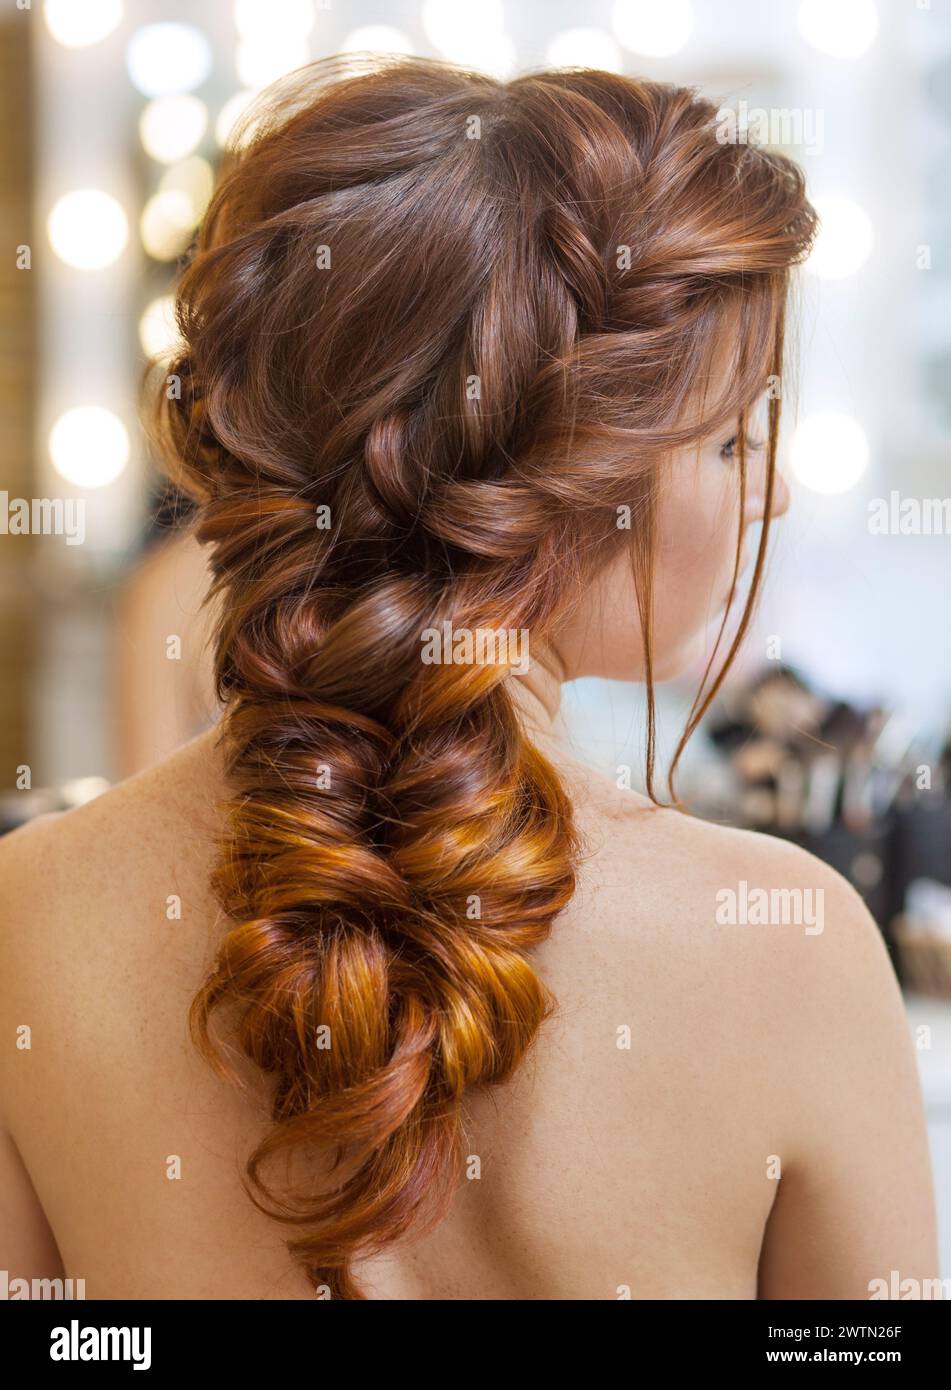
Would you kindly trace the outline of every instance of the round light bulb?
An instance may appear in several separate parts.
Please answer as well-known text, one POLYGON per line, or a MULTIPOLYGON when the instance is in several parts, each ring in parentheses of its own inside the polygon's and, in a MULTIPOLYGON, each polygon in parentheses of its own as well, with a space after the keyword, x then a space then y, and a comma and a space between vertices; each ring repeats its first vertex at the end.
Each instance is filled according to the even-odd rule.
POLYGON ((642 55, 664 57, 677 52, 685 46, 693 32, 694 22, 693 8, 689 0, 630 0, 616 0, 611 13, 611 29, 625 48, 642 55))
POLYGON ((841 279, 857 272, 867 261, 874 245, 874 235, 870 219, 862 207, 849 198, 838 195, 820 195, 812 199, 820 220, 818 234, 806 263, 806 269, 824 279, 841 279))
MULTIPOLYGON (((215 123, 215 137, 220 147, 232 147, 235 143, 234 135, 236 126, 247 107, 255 98, 258 93, 249 89, 243 89, 233 94, 222 106, 215 123)), ((245 141, 252 132, 245 131, 244 135, 245 141)))
POLYGON ((129 438, 124 424, 114 413, 100 406, 88 405, 67 410, 55 423, 49 436, 49 453, 56 471, 67 481, 80 488, 98 488, 112 482, 125 468, 129 455, 129 438))
POLYGON ((208 122, 208 110, 202 99, 190 94, 180 94, 154 99, 144 108, 139 121, 140 138, 147 153, 158 162, 170 164, 185 157, 195 149, 203 138, 208 122))
POLYGON ((619 46, 606 30, 582 27, 562 31, 553 37, 546 50, 546 60, 552 67, 590 67, 617 73, 622 72, 623 60, 619 46))
POLYGON ((855 420, 846 414, 832 410, 823 410, 808 416, 798 426, 792 439, 791 454, 793 473, 798 480, 814 492, 825 495, 834 495, 846 492, 855 486, 866 470, 869 459, 869 446, 864 432, 855 420))
POLYGON ((817 50, 838 58, 854 59, 866 52, 876 37, 879 25, 875 0, 803 0, 798 13, 798 23, 801 34, 817 50))
POLYGON ((173 260, 187 248, 199 216, 198 212, 190 196, 182 189, 166 189, 158 192, 149 199, 144 208, 140 220, 140 234, 144 248, 153 259, 164 261, 173 260))
POLYGON ((144 311, 139 321, 139 339, 146 356, 159 360, 170 358, 176 352, 181 341, 175 317, 175 300, 173 295, 169 294, 154 299, 144 311))
POLYGON ((68 265, 86 271, 95 271, 113 264, 124 250, 128 237, 128 226, 126 216, 117 200, 99 189, 79 189, 64 195, 55 203, 49 214, 47 225, 49 240, 57 256, 68 265))
POLYGON ((409 55, 413 53, 412 40, 402 31, 394 27, 385 25, 370 25, 355 29, 348 33, 339 46, 339 51, 346 53, 357 52, 388 53, 409 55))
POLYGON ((480 37, 490 33, 501 33, 504 25, 504 15, 501 0, 482 0, 475 6, 460 4, 458 0, 425 0, 421 14, 422 26, 430 42, 448 57, 464 51, 468 43, 479 41, 480 37))
POLYGON ((278 34, 262 34, 242 39, 237 48, 235 64, 239 79, 246 88, 259 89, 267 86, 286 74, 310 63, 310 49, 307 37, 292 35, 278 34))
POLYGON ((257 37, 260 33, 273 34, 278 33, 295 37, 306 37, 314 27, 315 17, 313 0, 236 0, 234 11, 235 26, 242 37, 257 37))
POLYGON ((114 31, 123 20, 123 0, 45 0, 44 17, 48 31, 55 40, 66 47, 79 48, 97 43, 114 31))
POLYGON ((149 98, 186 92, 203 85, 212 70, 213 56, 209 41, 201 30, 190 24, 175 22, 161 22, 142 27, 131 37, 126 54, 127 68, 134 87, 149 98))

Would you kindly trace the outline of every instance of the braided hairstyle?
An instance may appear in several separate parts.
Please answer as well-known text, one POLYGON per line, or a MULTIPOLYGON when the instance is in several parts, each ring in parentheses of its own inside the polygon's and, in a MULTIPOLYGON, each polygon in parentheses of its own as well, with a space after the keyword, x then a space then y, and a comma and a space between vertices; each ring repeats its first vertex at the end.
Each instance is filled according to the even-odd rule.
MULTIPOLYGON (((740 416, 780 369, 788 269, 807 251, 815 226, 798 168, 780 156, 717 138, 714 107, 682 89, 594 71, 545 72, 504 83, 439 63, 392 60, 359 72, 316 63, 270 90, 229 158, 177 291, 182 347, 155 399, 160 441, 200 506, 196 535, 210 548, 215 593, 223 599, 215 655, 229 792, 214 888, 229 921, 215 964, 192 1006, 192 1031, 206 1056, 227 1072, 209 1026, 214 1012, 269 1081, 273 1124, 247 1163, 251 1199, 290 1229, 289 1247, 319 1289, 359 1299, 352 1263, 444 1214, 461 1174, 461 1106, 466 1090, 508 1080, 554 1005, 529 958, 572 895, 578 850, 567 793, 519 719, 510 660, 424 662, 420 645, 431 630, 527 631, 539 643, 622 546, 631 552, 649 674, 654 485, 667 454, 740 416), (685 412, 729 323, 733 358, 726 389, 689 423, 685 412), (620 506, 631 507, 632 530, 617 527, 620 506)), ((774 474, 779 392, 770 401, 769 478, 774 474)))

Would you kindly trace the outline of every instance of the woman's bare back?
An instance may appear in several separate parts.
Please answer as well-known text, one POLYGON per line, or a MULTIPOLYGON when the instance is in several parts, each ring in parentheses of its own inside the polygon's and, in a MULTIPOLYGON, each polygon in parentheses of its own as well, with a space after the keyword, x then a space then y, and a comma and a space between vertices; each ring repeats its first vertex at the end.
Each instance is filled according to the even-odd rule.
MULTIPOLYGON (((932 1277, 936 1266, 929 1164, 915 1065, 899 994, 878 933, 849 887, 821 863, 781 842, 691 821, 563 763, 587 849, 578 893, 535 960, 560 1007, 511 1085, 469 1098, 466 1128, 467 1172, 450 1213, 439 1227, 357 1267, 367 1296, 381 1299, 863 1298, 874 1277, 932 1277), (717 925, 717 895, 740 884, 823 892, 823 931, 799 925, 717 925)), ((186 1013, 223 930, 208 885, 222 776, 213 735, 205 735, 162 764, 65 817, 48 818, 0 842, 0 1015, 0 1116, 3 1126, 0 1265, 23 1278, 63 1273, 84 1281, 87 1298, 313 1298, 313 1290, 286 1252, 281 1229, 252 1206, 241 1184, 244 1161, 266 1126, 266 1090, 244 1065, 244 1091, 221 1081, 192 1049, 186 1013)))

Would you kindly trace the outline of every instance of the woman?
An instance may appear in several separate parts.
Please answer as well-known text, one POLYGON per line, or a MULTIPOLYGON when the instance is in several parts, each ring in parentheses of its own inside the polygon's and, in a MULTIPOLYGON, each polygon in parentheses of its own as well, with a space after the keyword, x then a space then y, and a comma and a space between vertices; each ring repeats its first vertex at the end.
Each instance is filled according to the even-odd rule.
MULTIPOLYGON (((800 173, 784 158, 717 139, 714 109, 687 91, 592 71, 545 73, 504 84, 436 64, 399 61, 352 78, 309 68, 279 89, 221 181, 178 291, 183 350, 156 391, 158 425, 177 477, 196 499, 221 611, 216 643, 221 727, 81 810, 31 826, 2 845, 6 1264, 26 1276, 65 1270, 93 1297, 469 1299, 864 1298, 874 1278, 931 1276, 936 1265, 932 1198, 920 1097, 899 994, 877 931, 853 892, 827 867, 785 843, 701 823, 603 780, 574 761, 557 720, 561 682, 587 673, 647 683, 647 766, 653 772, 653 682, 684 671, 710 618, 731 608, 750 524, 764 523, 752 573, 757 588, 770 520, 788 505, 776 467, 787 280, 815 232, 800 173), (723 925, 717 904, 743 883, 822 905, 822 924, 723 925)), ((711 664, 685 738, 723 675, 711 664)))

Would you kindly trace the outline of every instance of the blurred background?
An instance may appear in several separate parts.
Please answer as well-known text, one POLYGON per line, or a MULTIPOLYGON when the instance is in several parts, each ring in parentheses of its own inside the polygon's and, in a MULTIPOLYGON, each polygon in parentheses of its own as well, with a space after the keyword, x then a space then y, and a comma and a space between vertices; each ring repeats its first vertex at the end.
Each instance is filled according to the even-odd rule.
MULTIPOLYGON (((142 368, 171 349, 170 286, 213 186, 216 165, 236 119, 255 91, 309 60, 339 52, 388 51, 443 57, 504 75, 539 66, 591 66, 696 85, 717 102, 731 137, 777 146, 802 162, 824 228, 797 290, 793 345, 799 351, 798 392, 785 400, 783 467, 793 489, 793 508, 774 534, 765 592, 746 649, 684 760, 677 791, 695 813, 793 838, 836 866, 868 901, 901 977, 923 1079, 939 1193, 944 1276, 951 1273, 951 297, 951 0, 479 0, 124 0, 0 0, 0 110, 5 146, 0 183, 0 624, 0 834, 41 811, 77 804, 169 752, 216 717, 209 676, 202 556, 182 530, 181 507, 156 476, 136 414, 142 368)), ((621 784, 642 785, 643 694, 636 687, 580 680, 566 691, 566 714, 579 752, 621 784)), ((673 751, 701 671, 660 692, 660 748, 673 751)))

